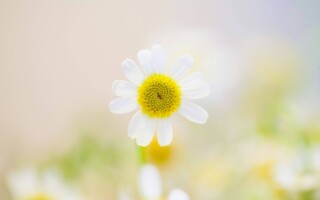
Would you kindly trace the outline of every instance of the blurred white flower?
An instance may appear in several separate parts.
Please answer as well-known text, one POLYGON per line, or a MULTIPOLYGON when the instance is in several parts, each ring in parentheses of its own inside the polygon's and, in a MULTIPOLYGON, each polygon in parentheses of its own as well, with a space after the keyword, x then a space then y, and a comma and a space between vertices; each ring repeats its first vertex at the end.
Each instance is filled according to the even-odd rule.
POLYGON ((19 171, 12 172, 8 174, 7 179, 7 185, 13 200, 79 200, 81 199, 77 192, 70 187, 65 184, 62 179, 61 174, 54 170, 49 170, 40 175, 35 169, 31 168, 27 168, 19 171))
POLYGON ((306 173, 302 173, 288 166, 282 165, 280 165, 276 168, 275 172, 274 179, 276 182, 280 187, 289 191, 294 191, 307 190, 315 188, 317 185, 317 178, 312 174, 306 173))
MULTIPOLYGON (((158 170, 154 165, 149 164, 142 166, 139 176, 139 185, 141 193, 144 199, 149 200, 160 200, 165 198, 162 195, 162 184, 160 174, 158 170)), ((168 198, 166 199, 171 200, 188 200, 190 199, 188 194, 182 190, 180 189, 173 189, 169 194, 168 198)))
POLYGON ((172 190, 169 194, 168 200, 188 200, 190 199, 187 193, 180 189, 176 189, 172 190))
POLYGON ((190 99, 199 99, 208 96, 210 92, 210 86, 202 80, 202 74, 199 72, 194 72, 186 76, 192 67, 193 63, 193 59, 187 55, 180 57, 177 61, 173 69, 170 73, 165 73, 165 64, 166 54, 163 48, 158 45, 154 45, 151 50, 147 49, 139 51, 137 56, 141 67, 141 69, 130 59, 126 59, 122 64, 122 69, 124 74, 129 81, 122 80, 118 80, 113 83, 112 89, 115 95, 120 97, 110 102, 110 109, 113 113, 120 114, 131 112, 139 107, 140 109, 133 117, 129 123, 128 134, 130 138, 135 139, 138 145, 143 146, 147 146, 151 141, 155 132, 157 132, 157 138, 160 145, 165 146, 171 144, 173 137, 172 125, 170 119, 173 114, 178 111, 184 117, 193 122, 201 124, 206 123, 209 114, 201 107, 188 101, 190 99))
POLYGON ((287 160, 281 162, 276 165, 273 171, 273 178, 279 187, 288 191, 302 191, 313 190, 319 188, 320 181, 319 156, 320 156, 318 151, 311 150, 307 150, 299 155, 287 160))

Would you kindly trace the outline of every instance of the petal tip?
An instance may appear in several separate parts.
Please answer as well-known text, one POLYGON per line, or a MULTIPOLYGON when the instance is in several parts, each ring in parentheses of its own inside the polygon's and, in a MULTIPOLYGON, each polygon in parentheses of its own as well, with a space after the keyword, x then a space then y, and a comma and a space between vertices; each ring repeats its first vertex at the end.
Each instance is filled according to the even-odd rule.
POLYGON ((187 119, 195 123, 200 124, 204 124, 207 122, 209 115, 207 111, 201 107, 193 103, 188 102, 184 102, 181 106, 179 110, 180 114, 181 114, 187 119))
POLYGON ((145 143, 138 140, 136 140, 136 144, 139 146, 143 147, 147 147, 149 144, 150 143, 145 143))
POLYGON ((123 114, 128 113, 136 109, 138 106, 137 102, 135 101, 133 97, 120 97, 113 100, 109 103, 109 108, 112 113, 117 114, 123 114))
POLYGON ((114 112, 113 107, 113 101, 115 100, 112 100, 108 105, 110 112, 115 113, 113 114, 118 114, 114 112))
POLYGON ((209 116, 207 112, 207 116, 205 116, 203 120, 199 121, 199 124, 206 124, 208 120, 209 116))
POLYGON ((172 142, 171 141, 166 143, 162 143, 158 141, 159 142, 159 146, 164 147, 170 146, 172 142))
POLYGON ((133 62, 131 59, 127 58, 121 62, 121 67, 123 68, 127 68, 128 65, 132 62, 133 62))

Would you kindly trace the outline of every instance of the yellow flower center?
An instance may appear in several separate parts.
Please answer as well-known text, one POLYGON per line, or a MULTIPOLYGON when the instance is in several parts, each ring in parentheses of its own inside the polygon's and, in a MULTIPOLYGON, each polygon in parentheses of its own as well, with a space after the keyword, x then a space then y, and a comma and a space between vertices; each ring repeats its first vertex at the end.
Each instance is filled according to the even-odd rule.
POLYGON ((51 200, 53 199, 49 196, 45 194, 37 194, 29 196, 26 200, 51 200))
POLYGON ((166 75, 162 74, 152 74, 142 83, 138 90, 138 102, 141 107, 143 113, 147 115, 152 118, 166 118, 172 115, 179 107, 181 103, 181 91, 179 86, 175 80, 166 75))

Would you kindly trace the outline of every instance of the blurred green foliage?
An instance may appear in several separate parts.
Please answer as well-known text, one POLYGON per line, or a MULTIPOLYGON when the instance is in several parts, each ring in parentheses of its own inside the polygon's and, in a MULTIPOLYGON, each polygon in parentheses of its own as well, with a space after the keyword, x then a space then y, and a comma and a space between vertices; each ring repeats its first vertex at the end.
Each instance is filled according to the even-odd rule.
POLYGON ((50 161, 51 164, 59 167, 62 171, 66 178, 71 179, 75 179, 83 174, 85 170, 89 170, 102 175, 112 176, 114 170, 123 165, 126 154, 126 149, 120 146, 118 142, 110 141, 105 141, 87 134, 80 137, 79 143, 63 155, 57 156, 50 161))

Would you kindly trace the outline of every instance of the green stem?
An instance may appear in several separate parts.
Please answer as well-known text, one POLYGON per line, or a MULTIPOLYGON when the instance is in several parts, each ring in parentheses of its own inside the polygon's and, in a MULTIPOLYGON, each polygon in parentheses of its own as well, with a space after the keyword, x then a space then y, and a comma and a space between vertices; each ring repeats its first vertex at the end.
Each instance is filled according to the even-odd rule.
POLYGON ((137 150, 138 162, 139 160, 138 164, 141 165, 145 164, 146 163, 145 148, 137 145, 137 150))

